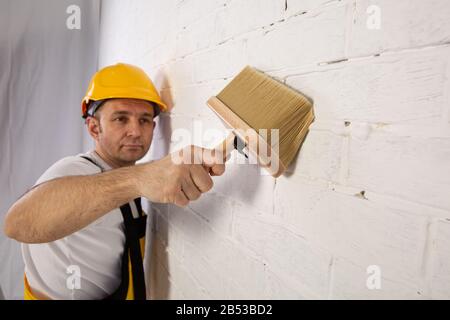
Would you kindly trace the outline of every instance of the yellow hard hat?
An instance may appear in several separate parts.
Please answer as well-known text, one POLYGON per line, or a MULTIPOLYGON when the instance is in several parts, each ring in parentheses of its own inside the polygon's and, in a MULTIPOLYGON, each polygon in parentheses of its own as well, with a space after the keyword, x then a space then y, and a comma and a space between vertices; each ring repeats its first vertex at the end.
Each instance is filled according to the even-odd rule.
MULTIPOLYGON (((106 67, 96 72, 92 78, 85 96, 82 101, 82 117, 87 119, 88 113, 88 109, 90 101, 99 101, 114 98, 132 98, 146 100, 155 103, 162 112, 166 112, 168 109, 161 99, 151 80, 141 68, 129 64, 121 63, 106 67)), ((155 109, 155 117, 158 110, 155 109)))

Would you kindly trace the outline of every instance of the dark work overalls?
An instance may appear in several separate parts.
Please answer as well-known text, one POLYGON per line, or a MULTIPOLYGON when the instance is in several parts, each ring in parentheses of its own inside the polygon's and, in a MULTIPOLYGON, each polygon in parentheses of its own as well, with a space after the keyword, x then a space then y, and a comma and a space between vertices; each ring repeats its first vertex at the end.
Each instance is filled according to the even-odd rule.
MULTIPOLYGON (((146 300, 146 291, 143 264, 143 257, 145 245, 146 221, 147 217, 142 210, 141 202, 141 198, 135 198, 134 202, 139 213, 139 217, 134 219, 129 203, 124 204, 120 208, 123 217, 125 229, 125 246, 121 264, 121 282, 118 288, 109 296, 104 299, 110 300, 146 300)), ((103 168, 90 158, 86 156, 81 156, 96 165, 104 172, 103 168)))

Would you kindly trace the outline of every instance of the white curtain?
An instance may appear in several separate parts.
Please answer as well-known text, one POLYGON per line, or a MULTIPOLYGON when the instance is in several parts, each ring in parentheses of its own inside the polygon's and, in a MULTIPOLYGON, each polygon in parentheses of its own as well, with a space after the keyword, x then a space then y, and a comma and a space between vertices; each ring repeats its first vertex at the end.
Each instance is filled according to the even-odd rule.
MULTIPOLYGON (((100 0, 0 0, 0 201, 0 226, 3 230, 4 215, 12 204, 31 187, 40 175, 53 163, 63 157, 85 151, 91 147, 80 113, 80 103, 90 78, 97 68, 100 13, 100 0)), ((19 243, 6 238, 0 231, 0 299, 23 299, 23 266, 19 243)))

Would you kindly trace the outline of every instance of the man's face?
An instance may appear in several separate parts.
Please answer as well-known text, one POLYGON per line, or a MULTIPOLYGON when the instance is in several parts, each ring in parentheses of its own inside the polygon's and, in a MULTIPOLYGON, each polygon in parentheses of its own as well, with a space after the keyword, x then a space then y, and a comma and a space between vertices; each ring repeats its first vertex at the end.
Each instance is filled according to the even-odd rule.
POLYGON ((150 147, 152 140, 155 123, 153 120, 154 110, 152 105, 147 101, 136 99, 111 99, 105 102, 95 114, 95 119, 90 118, 88 124, 90 133, 96 141, 96 149, 104 159, 116 166, 124 166, 133 164, 144 156, 150 147))

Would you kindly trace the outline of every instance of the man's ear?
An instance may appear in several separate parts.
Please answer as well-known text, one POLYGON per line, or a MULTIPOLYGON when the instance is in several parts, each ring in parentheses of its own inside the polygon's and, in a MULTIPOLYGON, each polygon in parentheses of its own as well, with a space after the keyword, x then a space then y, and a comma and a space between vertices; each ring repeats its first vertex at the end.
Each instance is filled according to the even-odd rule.
POLYGON ((94 117, 90 116, 86 119, 86 123, 89 134, 90 134, 97 142, 100 131, 100 123, 98 119, 94 117))

